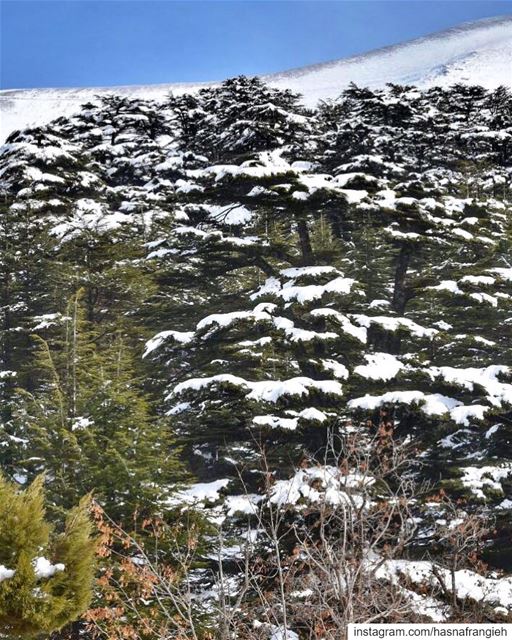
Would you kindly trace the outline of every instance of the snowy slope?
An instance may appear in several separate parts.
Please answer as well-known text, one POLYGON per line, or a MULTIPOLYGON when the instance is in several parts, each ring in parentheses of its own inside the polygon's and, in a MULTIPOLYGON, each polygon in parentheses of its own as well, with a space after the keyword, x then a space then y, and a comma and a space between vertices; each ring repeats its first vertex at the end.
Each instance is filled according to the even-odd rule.
MULTIPOLYGON (((361 86, 377 87, 389 82, 404 84, 414 84, 424 87, 435 85, 448 85, 458 82, 481 85, 490 89, 503 84, 512 88, 512 15, 470 23, 398 45, 390 46, 358 56, 296 69, 262 77, 271 84, 303 93, 305 104, 312 106, 320 99, 334 98, 352 81, 361 86)), ((172 90, 177 93, 196 90, 204 84, 163 84, 157 85, 104 88, 4 90, 0 92, 0 139, 4 139, 10 131, 32 124, 41 124, 61 115, 70 115, 83 103, 102 93, 112 93, 161 100, 172 90)))
POLYGON ((512 16, 496 18, 475 22, 398 45, 382 48, 363 55, 276 74, 267 78, 274 84, 302 92, 308 103, 314 103, 320 99, 333 98, 352 81, 361 86, 377 87, 389 82, 400 84, 413 84, 424 87, 435 85, 446 86, 458 82, 481 85, 487 88, 494 88, 502 84, 512 88, 512 16))

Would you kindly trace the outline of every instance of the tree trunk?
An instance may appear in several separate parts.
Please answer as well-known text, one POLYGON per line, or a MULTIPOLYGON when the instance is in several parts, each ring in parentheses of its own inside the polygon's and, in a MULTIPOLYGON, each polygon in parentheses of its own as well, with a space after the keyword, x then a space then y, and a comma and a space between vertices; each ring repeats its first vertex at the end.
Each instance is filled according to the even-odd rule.
MULTIPOLYGON (((412 256, 412 246, 403 244, 398 255, 395 271, 394 285, 392 305, 393 310, 400 316, 403 316, 409 298, 406 283, 407 270, 412 256)), ((390 353, 399 354, 401 347, 401 341, 400 330, 389 336, 388 349, 390 353)))
POLYGON ((299 237, 299 240, 302 257, 302 262, 304 265, 308 265, 312 264, 313 258, 313 252, 311 244, 309 232, 306 221, 304 219, 296 217, 297 223, 297 229, 299 237))
POLYGON ((392 305, 393 310, 402 317, 408 300, 406 284, 406 277, 408 266, 409 266, 412 254, 412 246, 403 243, 399 253, 395 270, 394 287, 392 305))

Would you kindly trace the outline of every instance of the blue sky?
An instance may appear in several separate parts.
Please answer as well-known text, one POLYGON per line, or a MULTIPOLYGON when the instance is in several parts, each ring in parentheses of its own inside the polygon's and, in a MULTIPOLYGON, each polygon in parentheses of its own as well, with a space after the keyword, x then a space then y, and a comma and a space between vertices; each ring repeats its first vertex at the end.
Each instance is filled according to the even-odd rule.
POLYGON ((331 1, 315 0, 182 0, 0 0, 1 49, 0 54, 0 87, 7 88, 58 86, 91 86, 209 80, 216 80, 242 73, 249 74, 266 73, 347 56, 419 36, 466 21, 512 13, 512 0, 346 0, 331 1))

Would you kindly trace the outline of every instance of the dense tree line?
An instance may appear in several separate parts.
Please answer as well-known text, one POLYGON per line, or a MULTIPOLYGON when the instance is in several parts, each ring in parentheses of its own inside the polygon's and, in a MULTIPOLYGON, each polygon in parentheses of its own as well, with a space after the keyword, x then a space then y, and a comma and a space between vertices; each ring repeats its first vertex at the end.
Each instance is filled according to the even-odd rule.
MULTIPOLYGON (((69 118, 59 118, 45 126, 12 133, 0 150, 0 394, 0 463, 3 474, 23 488, 44 474, 48 511, 59 527, 83 495, 92 491, 98 508, 139 545, 151 534, 140 529, 140 522, 160 522, 171 529, 180 508, 203 534, 201 550, 212 545, 210 509, 227 511, 226 534, 233 541, 271 490, 301 470, 334 464, 328 443, 354 433, 373 442, 369 464, 388 464, 395 441, 414 443, 410 477, 460 501, 468 514, 498 514, 495 537, 509 536, 512 486, 511 261, 512 95, 506 90, 457 85, 447 89, 390 85, 377 91, 353 85, 336 100, 305 110, 298 95, 269 87, 257 78, 238 77, 191 95, 172 95, 163 103, 113 96, 98 98, 69 118), (196 496, 202 514, 178 506, 177 495, 196 496), (194 494, 198 486, 216 489, 209 497, 194 494)), ((402 551, 407 556, 430 542, 428 509, 417 515, 417 532, 402 551)), ((278 503, 296 514, 314 489, 305 481, 294 498, 278 503)), ((219 566, 205 551, 189 571, 219 566)), ((176 556, 169 541, 160 551, 176 569, 176 556)))

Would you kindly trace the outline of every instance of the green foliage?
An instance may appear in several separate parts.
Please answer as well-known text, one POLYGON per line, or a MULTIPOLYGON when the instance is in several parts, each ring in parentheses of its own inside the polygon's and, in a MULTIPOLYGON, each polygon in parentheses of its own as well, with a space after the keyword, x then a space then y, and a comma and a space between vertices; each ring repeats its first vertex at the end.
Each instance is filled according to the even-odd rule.
POLYGON ((41 475, 24 491, 0 477, 0 564, 14 574, 0 581, 0 633, 9 637, 24 638, 48 637, 50 633, 77 619, 87 608, 91 602, 93 586, 95 542, 92 536, 92 523, 89 516, 90 497, 83 498, 78 505, 67 513, 63 531, 59 535, 45 519, 44 479, 41 475))
POLYGON ((26 449, 30 454, 18 471, 32 476, 43 471, 48 472, 50 494, 56 505, 65 509, 76 500, 77 494, 94 490, 97 498, 114 518, 129 518, 134 511, 150 513, 157 508, 167 486, 183 476, 167 420, 154 415, 151 404, 141 389, 130 350, 121 330, 100 337, 94 326, 86 320, 80 292, 69 303, 61 338, 51 344, 37 336, 33 337, 39 344, 37 366, 41 372, 41 385, 34 393, 20 392, 21 401, 16 418, 25 439, 31 445, 26 449))
MULTIPOLYGON (((300 106, 298 95, 269 87, 257 79, 239 77, 189 96, 172 97, 161 106, 147 100, 103 96, 71 118, 62 118, 47 126, 13 134, 0 155, 0 279, 0 465, 6 475, 29 481, 46 470, 49 504, 60 516, 91 489, 108 515, 132 533, 135 516, 174 518, 165 507, 183 473, 177 443, 201 483, 224 479, 222 494, 261 491, 263 475, 255 472, 262 450, 268 450, 268 475, 277 480, 290 475, 305 456, 324 460, 326 437, 349 427, 357 433, 395 427, 395 437, 414 439, 428 479, 456 478, 450 489, 474 500, 475 492, 460 479, 462 465, 492 466, 510 458, 510 393, 511 241, 510 188, 512 97, 506 88, 488 92, 478 87, 369 89, 352 86, 339 99, 310 112, 300 106)), ((499 492, 485 492, 489 501, 503 500, 499 492)), ((511 476, 499 481, 507 496, 511 476)))

